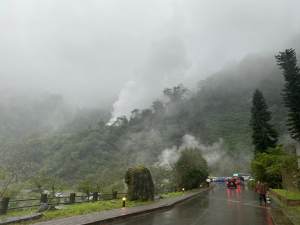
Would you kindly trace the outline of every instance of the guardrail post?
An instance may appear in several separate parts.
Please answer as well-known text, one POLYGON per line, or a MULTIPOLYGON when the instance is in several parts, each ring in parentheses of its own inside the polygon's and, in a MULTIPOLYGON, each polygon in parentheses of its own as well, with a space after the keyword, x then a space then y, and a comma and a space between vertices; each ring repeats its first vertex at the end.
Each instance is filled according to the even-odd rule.
POLYGON ((93 202, 96 202, 98 199, 98 192, 93 192, 93 202))
POLYGON ((47 203, 47 194, 41 194, 41 203, 47 203))
POLYGON ((168 194, 169 192, 169 188, 167 186, 165 189, 165 194, 168 194))
POLYGON ((70 197, 69 202, 70 204, 74 204, 75 203, 75 199, 76 193, 70 193, 70 197))
POLYGON ((116 199, 117 199, 117 191, 113 191, 113 197, 111 198, 116 199))
POLYGON ((7 212, 8 207, 9 203, 9 197, 3 197, 2 200, 1 204, 0 213, 1 215, 5 215, 7 212))
POLYGON ((164 194, 164 188, 162 186, 159 191, 161 193, 159 194, 164 194))

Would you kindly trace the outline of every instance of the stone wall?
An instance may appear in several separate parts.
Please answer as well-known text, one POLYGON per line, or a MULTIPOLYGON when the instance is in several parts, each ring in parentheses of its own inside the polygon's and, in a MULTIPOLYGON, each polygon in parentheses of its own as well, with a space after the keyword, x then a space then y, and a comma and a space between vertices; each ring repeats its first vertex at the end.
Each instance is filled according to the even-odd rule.
POLYGON ((300 200, 289 200, 287 199, 275 192, 271 189, 269 189, 269 195, 274 198, 275 198, 285 205, 286 206, 299 206, 300 204, 300 200))

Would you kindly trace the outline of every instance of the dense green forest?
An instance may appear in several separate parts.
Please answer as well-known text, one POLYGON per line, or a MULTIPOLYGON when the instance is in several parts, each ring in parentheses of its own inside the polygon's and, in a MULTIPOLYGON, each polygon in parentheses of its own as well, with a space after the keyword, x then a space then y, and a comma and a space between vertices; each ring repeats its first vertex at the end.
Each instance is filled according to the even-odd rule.
POLYGON ((250 161, 253 157, 254 148, 252 144, 250 123, 252 100, 252 95, 255 89, 259 88, 263 93, 272 114, 272 122, 279 134, 279 142, 288 151, 293 151, 285 123, 286 110, 283 106, 281 93, 284 83, 284 78, 276 63, 274 56, 263 57, 256 55, 249 55, 240 62, 227 64, 224 69, 204 80, 199 81, 197 90, 188 90, 182 85, 165 88, 161 94, 165 97, 164 101, 156 101, 146 109, 132 109, 131 118, 119 117, 111 126, 105 125, 110 119, 110 110, 81 108, 73 109, 66 104, 61 96, 50 96, 43 100, 32 100, 21 98, 1 99, 0 106, 0 144, 1 164, 8 164, 13 159, 20 159, 29 163, 32 171, 44 170, 49 175, 62 178, 72 185, 90 175, 110 178, 110 185, 124 178, 125 171, 128 167, 140 164, 149 166, 159 161, 163 150, 182 146, 186 134, 190 135, 204 151, 211 175, 226 176, 236 172, 250 172, 250 161))

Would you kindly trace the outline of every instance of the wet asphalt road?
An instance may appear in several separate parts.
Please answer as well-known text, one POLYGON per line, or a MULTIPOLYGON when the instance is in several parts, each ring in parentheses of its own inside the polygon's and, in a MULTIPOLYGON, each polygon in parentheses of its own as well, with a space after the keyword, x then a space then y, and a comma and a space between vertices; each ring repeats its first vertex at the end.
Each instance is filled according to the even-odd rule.
POLYGON ((152 214, 118 223, 120 225, 189 225, 203 224, 222 225, 234 225, 238 224, 261 225, 273 224, 269 212, 268 207, 262 206, 259 205, 258 193, 254 194, 253 190, 248 189, 247 185, 238 185, 238 189, 227 189, 226 183, 221 182, 217 183, 216 187, 210 191, 192 200, 173 208, 173 209, 166 211, 152 214))

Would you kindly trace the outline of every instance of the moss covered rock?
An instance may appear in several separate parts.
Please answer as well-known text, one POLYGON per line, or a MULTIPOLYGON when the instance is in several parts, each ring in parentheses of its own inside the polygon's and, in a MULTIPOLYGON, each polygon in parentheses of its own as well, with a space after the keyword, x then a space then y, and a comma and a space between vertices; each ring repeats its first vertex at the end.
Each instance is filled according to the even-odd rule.
POLYGON ((125 181, 128 187, 127 194, 127 199, 131 201, 139 200, 140 201, 153 201, 154 199, 154 183, 153 183, 150 171, 146 168, 142 166, 136 166, 138 167, 130 168, 128 169, 125 175, 125 181))

